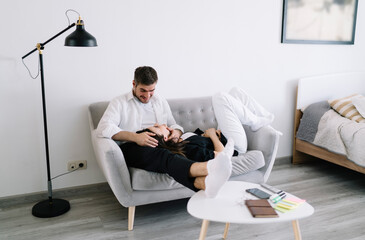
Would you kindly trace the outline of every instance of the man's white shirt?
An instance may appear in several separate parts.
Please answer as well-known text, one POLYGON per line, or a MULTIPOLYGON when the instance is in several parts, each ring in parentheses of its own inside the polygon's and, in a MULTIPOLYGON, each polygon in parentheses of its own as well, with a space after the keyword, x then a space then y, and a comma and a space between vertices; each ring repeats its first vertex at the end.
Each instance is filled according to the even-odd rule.
POLYGON ((181 130, 183 133, 183 128, 177 124, 173 116, 167 101, 163 98, 155 94, 151 98, 149 102, 150 105, 143 105, 133 94, 131 90, 130 92, 112 99, 98 125, 97 132, 98 137, 110 138, 121 131, 135 132, 144 128, 152 121, 157 121, 150 125, 151 126, 156 123, 161 124, 165 124, 171 128, 181 130))
POLYGON ((143 103, 137 100, 139 103, 141 111, 142 119, 142 129, 147 128, 154 125, 156 122, 157 124, 157 119, 154 113, 154 109, 153 109, 151 101, 150 101, 147 103, 143 103))

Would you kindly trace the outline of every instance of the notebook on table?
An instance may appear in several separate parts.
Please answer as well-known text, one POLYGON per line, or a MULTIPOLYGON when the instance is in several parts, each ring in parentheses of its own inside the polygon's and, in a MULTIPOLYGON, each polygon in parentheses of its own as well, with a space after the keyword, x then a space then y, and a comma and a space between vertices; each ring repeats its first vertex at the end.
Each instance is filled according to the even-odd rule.
POLYGON ((245 203, 253 217, 258 218, 267 218, 278 217, 278 215, 274 209, 266 199, 261 199, 257 200, 246 200, 245 203))

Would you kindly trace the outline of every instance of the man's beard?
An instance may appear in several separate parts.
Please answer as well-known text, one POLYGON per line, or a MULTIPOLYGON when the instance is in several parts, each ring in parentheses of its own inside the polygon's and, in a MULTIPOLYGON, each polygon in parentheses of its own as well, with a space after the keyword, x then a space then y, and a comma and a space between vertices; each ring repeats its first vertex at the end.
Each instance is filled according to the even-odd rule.
POLYGON ((149 101, 150 100, 146 101, 141 101, 144 99, 142 98, 137 96, 135 92, 135 89, 132 89, 132 94, 133 92, 134 98, 135 96, 138 100, 139 101, 142 103, 148 103, 149 101))

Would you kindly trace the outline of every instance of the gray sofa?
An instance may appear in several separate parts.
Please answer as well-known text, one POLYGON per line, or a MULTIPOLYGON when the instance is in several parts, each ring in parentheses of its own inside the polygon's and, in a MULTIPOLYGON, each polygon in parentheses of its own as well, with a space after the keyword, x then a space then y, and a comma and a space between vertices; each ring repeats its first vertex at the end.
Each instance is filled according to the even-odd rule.
MULTIPOLYGON (((100 138, 96 136, 96 128, 109 102, 99 102, 89 105, 89 118, 92 142, 96 158, 103 173, 114 194, 122 206, 129 208, 128 225, 129 230, 133 230, 135 208, 136 206, 191 197, 194 192, 178 183, 166 174, 155 173, 133 168, 128 168, 117 142, 104 138, 100 138)), ((255 132, 251 131, 247 126, 244 125, 248 140, 248 152, 232 158, 233 169, 230 180, 239 181, 247 181, 257 183, 263 183, 267 181, 273 166, 278 147, 280 133, 270 126, 264 127, 255 132)), ((171 110, 176 121, 179 125, 183 127, 185 132, 193 131, 197 128, 204 130, 213 127, 217 128, 217 124, 212 105, 212 97, 201 97, 197 98, 173 99, 168 100, 171 110)))

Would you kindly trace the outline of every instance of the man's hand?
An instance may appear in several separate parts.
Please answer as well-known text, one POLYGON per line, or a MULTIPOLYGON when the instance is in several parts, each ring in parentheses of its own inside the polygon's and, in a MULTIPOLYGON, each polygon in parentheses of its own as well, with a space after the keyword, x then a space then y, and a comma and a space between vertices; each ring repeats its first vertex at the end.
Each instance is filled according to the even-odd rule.
POLYGON ((182 134, 183 133, 179 130, 175 129, 167 128, 170 132, 170 136, 168 137, 167 141, 171 141, 170 140, 176 143, 178 142, 182 134))
POLYGON ((141 146, 156 147, 158 146, 158 140, 157 140, 151 136, 153 136, 157 135, 155 133, 147 132, 141 132, 143 133, 136 134, 135 138, 135 142, 139 145, 141 146))

